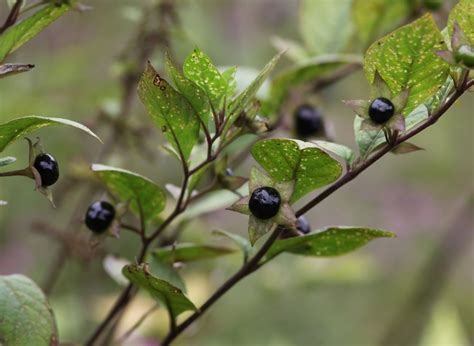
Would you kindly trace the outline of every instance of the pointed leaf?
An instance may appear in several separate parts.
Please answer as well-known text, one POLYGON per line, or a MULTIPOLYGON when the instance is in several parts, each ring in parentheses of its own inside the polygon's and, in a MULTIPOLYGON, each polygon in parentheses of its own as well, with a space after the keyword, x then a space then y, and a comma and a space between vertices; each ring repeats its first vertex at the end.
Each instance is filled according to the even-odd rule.
POLYGON ((30 279, 22 275, 14 274, 16 275, 0 276, 0 343, 3 345, 59 345, 56 322, 53 312, 45 296, 39 287, 30 279))
POLYGON ((142 209, 144 217, 146 222, 157 218, 160 212, 164 210, 166 199, 166 194, 164 190, 149 179, 136 173, 122 169, 98 164, 94 164, 91 168, 97 177, 105 184, 112 194, 117 196, 122 202, 130 202, 131 209, 138 215, 140 215, 140 205, 142 209))
POLYGON ((11 27, 0 36, 0 63, 5 59, 7 55, 15 51, 57 19, 71 9, 71 6, 64 1, 49 4, 31 16, 11 27))
POLYGON ((77 128, 85 132, 100 141, 99 137, 96 135, 89 129, 83 125, 67 119, 35 116, 28 116, 26 117, 18 118, 2 124, 0 124, 0 153, 10 144, 20 138, 35 130, 46 127, 58 125, 65 125, 77 128))
POLYGON ((169 263, 164 261, 152 253, 152 256, 150 265, 150 269, 151 273, 161 279, 166 281, 180 289, 185 293, 187 292, 186 285, 183 279, 176 269, 174 268, 173 263, 169 263))
POLYGON ((222 76, 217 68, 207 55, 202 52, 199 48, 195 48, 191 54, 186 59, 183 66, 184 75, 203 89, 216 110, 220 109, 221 100, 226 93, 228 83, 226 79, 222 76))
POLYGON ((300 146, 297 141, 288 139, 268 139, 257 142, 252 148, 251 153, 254 158, 266 171, 272 178, 279 182, 295 180, 294 192, 290 202, 293 203, 308 193, 316 189, 335 181, 342 173, 342 168, 339 162, 312 143, 304 143, 300 146))
POLYGON ((4 65, 0 65, 0 78, 3 78, 12 75, 20 73, 30 71, 33 67, 34 69, 34 65, 30 64, 2 64, 4 65))
POLYGON ((226 231, 225 230, 217 229, 212 232, 213 235, 219 235, 224 236, 230 239, 236 244, 239 246, 243 253, 245 261, 248 258, 251 251, 252 247, 249 241, 245 238, 237 234, 226 231))
POLYGON ((259 238, 263 236, 271 230, 273 225, 274 225, 274 220, 272 219, 262 220, 264 219, 258 219, 254 216, 252 214, 249 218, 248 230, 250 243, 253 246, 259 238))
POLYGON ((141 100, 155 124, 163 133, 174 148, 183 155, 185 161, 188 159, 192 149, 199 139, 199 130, 200 126, 198 116, 191 105, 184 96, 179 93, 164 79, 160 77, 152 66, 149 63, 139 83, 138 92, 141 100))
POLYGON ((363 130, 362 125, 365 120, 358 116, 356 116, 354 122, 354 129, 356 142, 358 146, 359 150, 360 156, 364 159, 376 148, 381 144, 386 142, 384 134, 381 128, 373 130, 363 130))
POLYGON ((374 80, 375 72, 378 71, 387 84, 394 95, 408 88, 410 92, 407 105, 403 114, 406 115, 434 94, 444 84, 449 72, 449 65, 435 54, 435 50, 443 50, 447 47, 439 30, 430 13, 413 22, 398 29, 371 45, 366 53, 364 67, 368 81, 372 84, 374 80))
POLYGON ((228 130, 238 117, 252 102, 257 92, 263 83, 268 77, 278 62, 283 52, 280 52, 270 60, 251 84, 235 98, 229 106, 229 118, 226 126, 224 131, 228 130))
POLYGON ((153 252, 154 256, 155 256, 163 261, 168 263, 179 262, 188 262, 205 259, 210 259, 230 254, 235 252, 235 249, 213 245, 206 245, 187 243, 181 243, 174 246, 168 246, 157 250, 153 252))
POLYGON ((182 290, 166 281, 159 278, 151 274, 145 264, 131 264, 133 265, 128 265, 123 268, 123 274, 134 284, 150 293, 152 297, 163 303, 167 308, 172 316, 175 318, 183 312, 190 310, 196 310, 196 308, 192 302, 183 294, 182 290))
POLYGON ((418 146, 408 142, 404 142, 400 144, 392 150, 392 153, 397 154, 404 154, 422 150, 424 150, 424 149, 418 146))
POLYGON ((203 124, 207 129, 210 115, 210 109, 209 100, 204 90, 196 84, 182 75, 171 60, 169 54, 166 54, 166 65, 167 71, 177 89, 187 100, 193 108, 196 114, 198 114, 201 119, 203 124))
POLYGON ((474 46, 474 0, 460 0, 452 10, 449 16, 448 21, 448 30, 450 35, 452 35, 454 23, 457 22, 464 34, 467 38, 471 46, 474 46))
POLYGON ((307 235, 282 240, 278 240, 274 243, 266 254, 265 262, 284 252, 300 255, 318 257, 327 257, 343 255, 353 251, 363 246, 374 239, 384 237, 396 237, 393 233, 382 230, 365 228, 351 227, 331 227, 326 229, 314 232, 307 235))
POLYGON ((353 150, 348 147, 341 144, 320 140, 316 140, 318 141, 314 141, 315 144, 325 150, 334 153, 344 159, 347 163, 351 164, 354 161, 355 157, 353 150))

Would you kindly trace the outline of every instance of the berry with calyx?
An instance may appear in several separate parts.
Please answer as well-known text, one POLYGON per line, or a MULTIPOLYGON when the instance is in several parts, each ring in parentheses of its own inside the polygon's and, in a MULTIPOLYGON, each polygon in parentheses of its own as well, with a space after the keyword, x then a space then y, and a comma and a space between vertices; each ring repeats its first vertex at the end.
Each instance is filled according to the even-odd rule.
POLYGON ((395 108, 392 102, 388 99, 383 97, 379 97, 372 101, 369 107, 369 116, 371 120, 378 124, 383 124, 389 120, 394 114, 395 108))
POLYGON ((105 231, 111 224, 115 216, 115 209, 113 205, 105 201, 98 201, 91 204, 86 212, 85 221, 86 226, 94 233, 101 233, 105 231))
POLYGON ((275 189, 271 187, 261 187, 254 190, 250 198, 249 203, 249 208, 252 214, 259 219, 269 219, 273 217, 278 213, 281 203, 281 198, 279 192, 275 189))
POLYGON ((300 216, 297 220, 297 230, 304 234, 307 234, 311 232, 311 226, 308 220, 304 216, 300 216))
POLYGON ((320 112, 317 108, 307 104, 303 104, 298 107, 295 111, 294 116, 295 126, 296 132, 299 137, 305 138, 313 136, 321 135, 324 131, 324 123, 323 118, 320 112))
POLYGON ((36 156, 33 166, 39 174, 41 178, 41 186, 45 187, 53 185, 57 181, 59 177, 59 169, 58 164, 55 158, 51 154, 43 153, 36 156))

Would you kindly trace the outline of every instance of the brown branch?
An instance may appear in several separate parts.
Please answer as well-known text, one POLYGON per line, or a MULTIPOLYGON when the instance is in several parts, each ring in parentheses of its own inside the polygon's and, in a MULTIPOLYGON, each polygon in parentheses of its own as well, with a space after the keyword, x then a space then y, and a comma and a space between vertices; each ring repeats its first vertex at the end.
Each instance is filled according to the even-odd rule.
POLYGON ((9 14, 4 23, 0 28, 0 34, 1 34, 6 31, 9 27, 13 26, 17 20, 20 13, 20 10, 22 6, 23 2, 23 0, 17 0, 13 6, 12 7, 9 14))

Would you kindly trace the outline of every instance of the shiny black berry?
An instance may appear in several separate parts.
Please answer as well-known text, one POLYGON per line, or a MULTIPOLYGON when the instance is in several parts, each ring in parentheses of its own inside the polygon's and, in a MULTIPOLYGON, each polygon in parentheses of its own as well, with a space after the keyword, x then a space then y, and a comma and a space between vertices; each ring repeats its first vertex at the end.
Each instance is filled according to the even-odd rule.
POLYGON ((369 107, 369 116, 375 123, 382 124, 386 122, 394 115, 395 109, 393 103, 389 99, 382 97, 374 99, 369 107))
POLYGON ((281 198, 279 192, 275 189, 271 187, 261 187, 254 190, 250 198, 249 205, 250 210, 254 216, 260 219, 267 219, 271 218, 277 214, 279 210, 281 202, 281 198))
POLYGON ((85 218, 85 223, 88 228, 95 233, 101 233, 105 231, 111 224, 115 216, 115 210, 114 206, 109 203, 105 201, 97 201, 90 205, 86 213, 85 218))
POLYGON ((319 110, 311 105, 303 104, 296 109, 294 114, 296 134, 300 137, 305 138, 313 136, 321 135, 324 131, 324 123, 323 118, 319 110))
POLYGON ((300 216, 297 220, 297 230, 304 234, 307 234, 311 232, 311 226, 308 220, 304 216, 300 216))
POLYGON ((35 159, 33 166, 38 172, 41 178, 41 186, 45 187, 53 185, 59 178, 59 169, 58 164, 55 158, 49 154, 44 153, 38 155, 35 159))

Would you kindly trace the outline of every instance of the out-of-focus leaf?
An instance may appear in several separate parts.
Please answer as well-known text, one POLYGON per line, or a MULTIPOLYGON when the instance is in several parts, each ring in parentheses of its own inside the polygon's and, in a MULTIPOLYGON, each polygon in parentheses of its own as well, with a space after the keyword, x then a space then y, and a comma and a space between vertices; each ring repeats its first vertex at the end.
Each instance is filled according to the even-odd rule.
POLYGON ((178 271, 174 268, 172 263, 165 262, 160 258, 153 253, 150 265, 150 270, 152 274, 161 279, 166 281, 180 289, 185 293, 187 292, 185 283, 181 276, 179 275, 178 271))
POLYGON ((271 83, 269 98, 263 104, 262 109, 262 113, 269 117, 275 116, 288 96, 290 90, 298 86, 304 85, 307 83, 313 82, 330 74, 338 68, 350 63, 361 63, 361 57, 356 55, 345 55, 334 54, 330 55, 318 56, 317 57, 301 61, 293 67, 276 76, 271 83))
POLYGON ((137 265, 136 263, 131 265, 128 265, 123 268, 123 273, 132 283, 145 290, 152 295, 152 297, 158 300, 166 306, 173 318, 175 318, 183 312, 190 310, 196 310, 196 308, 192 302, 183 294, 182 290, 166 281, 158 278, 150 273, 148 267, 144 264, 137 265))
POLYGON ((68 11, 70 10, 71 6, 64 1, 49 4, 38 11, 31 16, 11 27, 4 32, 0 37, 0 63, 5 59, 7 55, 13 52, 35 36, 53 22, 68 11))
POLYGON ((53 312, 45 296, 39 287, 30 279, 22 275, 14 274, 16 275, 0 276, 0 343, 6 345, 59 345, 56 321, 53 312))
POLYGON ((26 117, 18 118, 2 124, 0 124, 0 153, 10 144, 18 139, 35 130, 46 127, 57 125, 65 125, 77 128, 85 132, 100 141, 99 137, 86 127, 81 124, 67 119, 36 116, 28 116, 26 117))
POLYGON ((315 55, 342 52, 347 46, 351 37, 353 29, 351 14, 352 0, 339 0, 335 1, 321 0, 302 0, 300 3, 300 31, 304 42, 309 51, 315 55))
POLYGON ((460 0, 452 10, 449 16, 448 21, 448 31, 451 37, 452 34, 454 22, 457 22, 466 37, 469 41, 470 45, 474 45, 474 0, 460 0))
POLYGON ((125 202, 130 202, 131 209, 138 215, 140 215, 140 205, 142 209, 145 221, 150 221, 157 218, 160 212, 164 210, 166 199, 166 194, 164 190, 149 179, 136 173, 122 169, 98 164, 94 164, 91 168, 94 173, 107 187, 112 193, 125 202))
POLYGON ((307 60, 311 57, 307 50, 303 47, 297 42, 292 40, 279 37, 275 36, 271 40, 274 47, 279 51, 286 51, 286 56, 296 63, 299 63, 300 61, 307 60))
POLYGON ((265 257, 265 262, 284 252, 300 255, 318 257, 327 257, 343 255, 353 251, 363 246, 376 238, 387 237, 395 237, 395 234, 387 231, 376 229, 353 227, 331 227, 326 229, 314 232, 307 235, 280 240, 277 240, 270 248, 265 257))
POLYGON ((372 84, 377 70, 395 96, 405 89, 409 89, 408 103, 403 112, 405 116, 436 93, 446 81, 449 73, 449 65, 434 53, 438 50, 445 50, 447 47, 439 30, 430 14, 396 30, 372 44, 367 51, 365 57, 364 67, 368 81, 372 84))
POLYGON ((0 78, 3 78, 12 75, 20 73, 30 71, 33 67, 34 69, 34 65, 30 64, 2 64, 4 65, 0 65, 0 78))
POLYGON ((264 82, 268 77, 278 62, 281 56, 285 52, 280 52, 271 59, 261 71, 251 84, 234 99, 231 103, 229 107, 229 118, 226 126, 224 131, 227 131, 239 116, 241 112, 245 111, 247 107, 251 104, 257 92, 264 82))
POLYGON ((123 267, 131 263, 126 259, 117 257, 113 255, 107 255, 104 259, 102 263, 104 269, 109 276, 117 283, 122 286, 126 286, 128 284, 128 280, 123 276, 122 271, 123 267))
POLYGON ((185 76, 203 89, 217 111, 220 107, 221 101, 227 91, 228 82, 220 73, 218 69, 207 55, 203 53, 200 49, 195 48, 191 54, 186 58, 182 68, 185 76))
POLYGON ((250 243, 247 238, 245 238, 237 234, 226 231, 224 230, 219 229, 212 231, 213 235, 217 235, 224 236, 228 238, 238 245, 242 251, 244 256, 244 260, 245 262, 252 250, 252 247, 250 243))
POLYGON ((8 165, 13 163, 16 162, 16 158, 14 157, 2 157, 4 158, 0 158, 0 167, 8 165))
POLYGON ((314 144, 288 139, 268 139, 257 142, 252 148, 251 153, 254 158, 276 182, 295 180, 295 188, 290 202, 293 203, 312 191, 338 179, 342 172, 342 168, 339 162, 319 148, 314 144))
POLYGON ((160 129, 176 151, 183 153, 184 160, 188 159, 192 149, 199 139, 199 133, 200 125, 198 117, 192 106, 183 95, 178 92, 164 79, 160 76, 149 63, 139 83, 138 92, 140 98, 156 126, 160 129))
POLYGON ((348 164, 352 163, 355 157, 353 150, 346 146, 341 144, 320 140, 315 140, 317 141, 313 141, 316 145, 339 156, 344 159, 348 164))
POLYGON ((353 5, 353 16, 358 35, 362 44, 366 45, 395 27, 404 19, 408 16, 413 6, 410 1, 376 0, 354 0, 353 5))
POLYGON ((169 263, 178 262, 188 262, 205 259, 209 259, 230 254, 235 252, 235 249, 213 245, 206 245, 187 243, 181 243, 174 246, 170 246, 158 249, 152 253, 161 260, 169 263))

